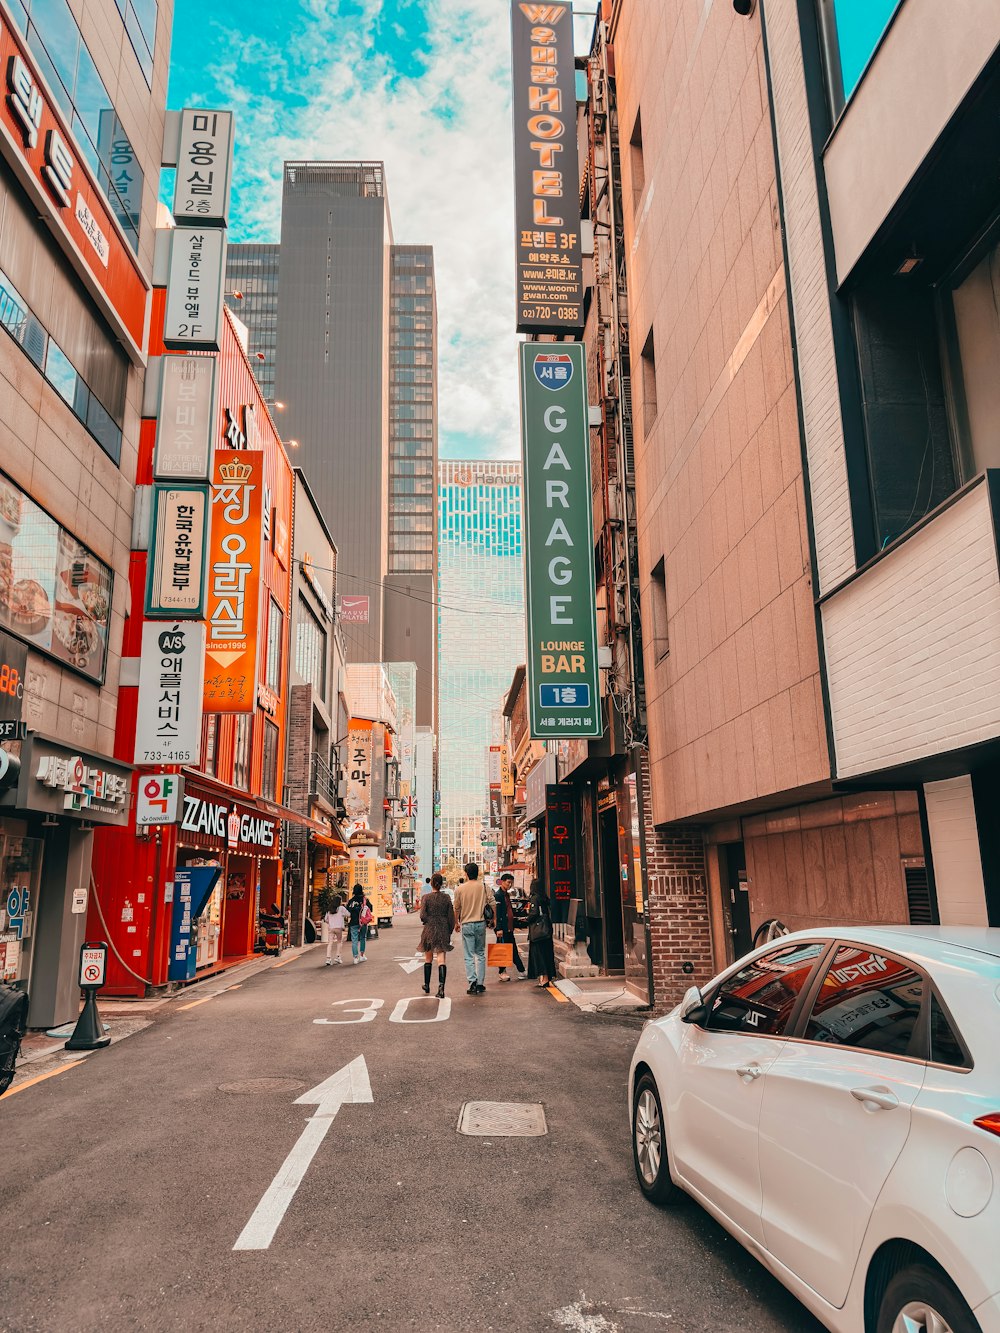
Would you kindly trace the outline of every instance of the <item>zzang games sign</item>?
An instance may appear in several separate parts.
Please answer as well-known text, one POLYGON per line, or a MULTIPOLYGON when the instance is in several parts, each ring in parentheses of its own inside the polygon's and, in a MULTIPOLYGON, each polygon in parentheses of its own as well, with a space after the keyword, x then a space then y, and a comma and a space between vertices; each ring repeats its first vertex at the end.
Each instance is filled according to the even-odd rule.
POLYGON ((520 352, 528 658, 529 728, 532 739, 601 737, 602 732, 597 655, 593 529, 588 412, 583 345, 523 343, 520 352))
POLYGON ((580 333, 584 323, 579 171, 576 124, 576 91, 572 5, 568 3, 528 3, 518 0, 512 5, 512 93, 515 193, 517 332, 580 333))

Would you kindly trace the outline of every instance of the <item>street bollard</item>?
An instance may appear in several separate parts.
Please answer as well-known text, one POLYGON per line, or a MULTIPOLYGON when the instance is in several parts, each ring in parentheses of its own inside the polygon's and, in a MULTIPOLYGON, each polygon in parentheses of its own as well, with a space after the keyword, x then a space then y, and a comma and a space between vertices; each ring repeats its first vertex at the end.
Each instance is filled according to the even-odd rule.
POLYGON ((92 1050, 107 1047, 111 1041, 110 1035, 104 1033, 96 1003, 96 992, 105 982, 108 945, 104 942, 85 942, 81 948, 79 984, 85 995, 85 1002, 72 1035, 65 1045, 66 1050, 92 1050))

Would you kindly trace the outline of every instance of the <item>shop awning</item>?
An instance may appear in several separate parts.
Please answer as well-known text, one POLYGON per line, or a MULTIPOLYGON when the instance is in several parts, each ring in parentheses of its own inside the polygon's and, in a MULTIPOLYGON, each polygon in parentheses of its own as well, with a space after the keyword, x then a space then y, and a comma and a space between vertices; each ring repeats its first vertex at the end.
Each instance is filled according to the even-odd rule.
POLYGON ((324 841, 326 845, 331 845, 341 849, 346 849, 341 839, 331 838, 328 826, 315 819, 258 796, 255 802, 258 807, 278 819, 308 829, 313 837, 318 841, 324 841))
POLYGON ((338 838, 330 836, 325 832, 320 832, 313 830, 311 833, 311 838, 316 844, 327 847, 338 853, 346 853, 347 849, 345 843, 338 838))

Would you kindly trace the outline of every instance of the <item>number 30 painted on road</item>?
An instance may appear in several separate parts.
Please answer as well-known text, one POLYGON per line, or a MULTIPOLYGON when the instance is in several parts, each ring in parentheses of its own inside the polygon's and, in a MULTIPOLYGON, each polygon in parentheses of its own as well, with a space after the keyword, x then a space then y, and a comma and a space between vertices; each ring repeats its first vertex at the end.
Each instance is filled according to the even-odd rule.
MULTIPOLYGON (((364 1023, 374 1021, 385 1000, 377 998, 364 998, 334 1001, 331 1006, 347 1015, 358 1015, 357 1017, 329 1018, 314 1019, 312 1023, 320 1025, 339 1025, 364 1023)), ((429 1002, 422 997, 410 996, 399 1000, 389 1018, 390 1022, 405 1024, 421 1024, 446 1021, 450 1017, 451 998, 435 1000, 436 1011, 432 1017, 407 1017, 407 1011, 412 1001, 418 1001, 425 1007, 429 1002)))

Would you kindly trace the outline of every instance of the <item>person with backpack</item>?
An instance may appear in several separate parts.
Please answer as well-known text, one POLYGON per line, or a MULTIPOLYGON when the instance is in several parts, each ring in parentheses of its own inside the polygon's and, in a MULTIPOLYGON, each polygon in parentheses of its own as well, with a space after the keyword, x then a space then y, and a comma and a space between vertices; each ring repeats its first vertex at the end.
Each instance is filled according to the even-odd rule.
POLYGON ((537 989, 545 989, 554 977, 556 969, 554 956, 553 935, 549 898, 540 881, 534 880, 531 886, 527 916, 529 947, 528 978, 537 978, 537 989))
POLYGON ((352 895, 346 907, 349 919, 349 931, 354 965, 366 961, 365 952, 368 927, 373 918, 371 905, 366 899, 361 884, 355 883, 352 890, 352 895))

